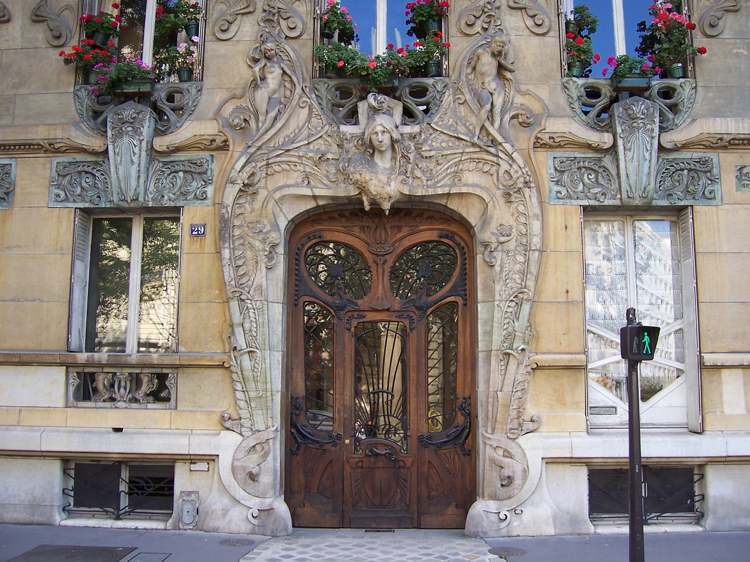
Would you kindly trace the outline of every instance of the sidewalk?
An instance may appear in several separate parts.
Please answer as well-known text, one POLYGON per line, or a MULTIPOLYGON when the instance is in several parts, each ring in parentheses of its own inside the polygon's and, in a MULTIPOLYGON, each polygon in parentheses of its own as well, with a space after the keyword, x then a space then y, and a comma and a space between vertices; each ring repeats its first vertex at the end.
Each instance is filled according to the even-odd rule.
MULTIPOLYGON (((454 530, 400 530, 385 532, 345 529, 336 530, 296 529, 290 537, 276 538, 196 532, 23 525, 0 525, 0 562, 63 562, 71 559, 80 562, 300 562, 309 561, 386 562, 469 561, 548 562, 628 562, 628 535, 604 535, 486 539, 471 539, 454 530)), ((645 539, 645 557, 648 562, 741 562, 750 560, 750 532, 718 533, 697 531, 689 533, 647 533, 645 539)))

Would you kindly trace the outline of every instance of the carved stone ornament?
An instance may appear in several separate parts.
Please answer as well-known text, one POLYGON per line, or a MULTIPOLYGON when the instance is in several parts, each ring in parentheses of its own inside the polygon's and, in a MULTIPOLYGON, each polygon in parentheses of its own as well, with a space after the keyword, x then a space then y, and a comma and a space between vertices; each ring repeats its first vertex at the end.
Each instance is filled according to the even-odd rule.
MULTIPOLYGON (((612 131, 612 123, 613 105, 616 99, 616 94, 613 89, 610 80, 594 79, 564 78, 563 85, 567 100, 576 119, 583 124, 599 131, 612 131)), ((657 104, 659 113, 660 131, 667 132, 677 128, 683 124, 693 108, 696 94, 696 82, 692 79, 680 79, 678 80, 656 80, 648 91, 644 92, 643 97, 657 104)))
MULTIPOLYGON (((616 207, 633 204, 622 192, 618 182, 618 163, 613 153, 605 155, 562 153, 551 153, 548 157, 550 184, 550 202, 554 204, 572 204, 585 206, 616 207)), ((654 188, 645 190, 646 197, 638 203, 654 206, 687 205, 721 205, 718 154, 674 153, 659 157, 654 178, 654 188)))
POLYGON ((724 30, 726 23, 725 17, 728 12, 738 12, 740 8, 739 0, 709 0, 710 4, 700 15, 698 27, 705 36, 711 37, 715 37, 721 34, 724 30))
POLYGON ((750 192, 750 166, 746 165, 741 165, 735 167, 736 175, 736 192, 750 192))
POLYGON ((540 35, 545 35, 549 32, 551 25, 551 19, 549 14, 543 4, 545 0, 507 0, 507 4, 510 9, 519 10, 523 10, 523 17, 526 27, 533 33, 540 35))
POLYGON ((11 19, 11 15, 10 11, 5 4, 6 3, 0 2, 0 23, 6 23, 10 21, 11 19))
POLYGON ((60 47, 68 44, 74 38, 77 25, 77 5, 71 2, 64 2, 57 0, 40 0, 32 10, 31 18, 32 22, 41 23, 45 23, 45 37, 48 43, 54 47, 60 47))
POLYGON ((176 409, 176 396, 177 374, 172 372, 153 371, 124 372, 117 370, 87 368, 82 371, 68 370, 68 407, 97 407, 147 409, 176 409))
POLYGON ((256 8, 256 0, 216 0, 213 10, 215 14, 212 29, 214 36, 220 40, 228 40, 234 37, 239 30, 242 16, 254 12, 256 8))
POLYGON ((181 156, 153 157, 150 161, 145 190, 138 190, 138 198, 127 204, 116 196, 112 185, 109 162, 105 159, 93 157, 65 157, 53 158, 50 184, 49 207, 101 208, 121 206, 177 206, 210 205, 213 199, 213 155, 190 154, 181 156))
MULTIPOLYGON (((532 471, 517 438, 539 427, 539 417, 526 418, 525 409, 531 365, 527 346, 531 339, 529 317, 541 250, 541 210, 531 171, 511 142, 510 124, 529 127, 540 120, 528 106, 517 104, 511 44, 501 25, 497 9, 475 28, 476 39, 453 61, 454 75, 445 82, 428 113, 419 118, 406 109, 407 103, 377 96, 350 104, 344 119, 324 103, 321 87, 312 92, 307 71, 288 34, 281 2, 267 2, 258 17, 261 34, 247 55, 247 90, 226 100, 215 114, 236 158, 216 174, 227 178, 220 210, 220 239, 230 315, 231 376, 239 420, 223 419, 230 429, 221 435, 251 437, 274 431, 270 453, 258 466, 261 473, 270 465, 281 471, 281 445, 290 438, 274 428, 288 428, 288 414, 282 417, 284 365, 287 342, 280 330, 284 313, 280 293, 288 282, 284 259, 283 235, 298 217, 324 210, 326 206, 444 208, 473 224, 480 254, 479 272, 494 283, 494 305, 480 308, 478 326, 491 327, 489 358, 477 372, 482 399, 476 407, 477 434, 491 436, 478 442, 478 458, 489 458, 493 451, 507 450, 513 464, 498 452, 484 482, 480 484, 479 518, 488 510, 504 511, 518 506, 518 490, 534 489, 540 471, 532 471), (470 209, 483 211, 477 218, 470 209)), ((221 473, 223 483, 234 497, 250 508, 264 504, 268 496, 238 491, 245 468, 221 473)), ((280 478, 263 491, 281 499, 280 478)), ((287 518, 279 502, 268 518, 287 518)))
POLYGON ((614 104, 613 113, 613 122, 616 148, 619 166, 619 179, 622 191, 622 202, 627 205, 649 205, 653 199, 653 189, 658 151, 659 114, 656 104, 638 97, 614 104))
POLYGON ((0 209, 12 209, 16 175, 16 159, 0 159, 0 209))
POLYGON ((156 115, 146 106, 130 101, 115 107, 111 112, 107 120, 110 173, 114 204, 130 204, 143 199, 142 187, 147 176, 151 149, 156 121, 156 115))
MULTIPOLYGON (((165 135, 175 132, 184 125, 197 106, 201 98, 203 82, 177 82, 175 83, 161 83, 156 85, 151 99, 158 117, 155 127, 155 135, 165 135)), ((93 134, 107 136, 107 120, 109 115, 118 105, 114 100, 104 104, 100 104, 97 97, 93 95, 90 87, 85 85, 75 86, 74 101, 77 113, 83 125, 93 134)))

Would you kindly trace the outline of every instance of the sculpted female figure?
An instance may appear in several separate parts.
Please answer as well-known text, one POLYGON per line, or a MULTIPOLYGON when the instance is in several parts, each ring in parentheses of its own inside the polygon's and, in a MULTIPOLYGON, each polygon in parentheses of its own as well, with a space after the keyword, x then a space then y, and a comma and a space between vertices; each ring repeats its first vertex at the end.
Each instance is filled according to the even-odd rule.
POLYGON ((352 156, 344 166, 344 170, 352 184, 361 192, 365 210, 369 210, 373 201, 379 205, 387 214, 392 204, 397 198, 399 194, 396 188, 395 181, 398 174, 400 161, 400 150, 398 145, 401 141, 401 137, 394 119, 386 113, 381 112, 371 114, 365 127, 363 138, 366 147, 365 152, 352 156))
POLYGON ((270 129, 280 109, 281 101, 283 78, 284 73, 292 76, 290 71, 279 57, 276 46, 270 43, 261 45, 261 57, 255 64, 252 69, 255 85, 254 92, 255 106, 258 112, 259 122, 259 128, 256 138, 258 138, 270 129))

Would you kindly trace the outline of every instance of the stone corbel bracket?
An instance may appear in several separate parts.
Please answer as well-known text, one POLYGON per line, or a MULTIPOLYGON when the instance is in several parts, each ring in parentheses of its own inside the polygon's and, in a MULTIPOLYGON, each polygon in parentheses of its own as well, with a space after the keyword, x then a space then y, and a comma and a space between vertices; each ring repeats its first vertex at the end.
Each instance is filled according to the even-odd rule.
POLYGON ((10 11, 7 7, 3 2, 0 2, 0 24, 3 23, 8 23, 11 19, 11 15, 10 11))
MULTIPOLYGON (((181 128, 191 116, 201 98, 203 82, 177 82, 175 83, 161 83, 156 85, 152 99, 158 119, 155 126, 155 135, 160 136, 170 134, 181 128)), ((106 104, 100 104, 97 98, 93 95, 89 86, 81 85, 75 87, 74 98, 76 110, 81 122, 88 131, 96 135, 107 136, 107 118, 117 105, 114 101, 106 104)))
POLYGON ((16 173, 16 159, 0 159, 0 209, 8 209, 12 208, 15 185, 16 173))
MULTIPOLYGON (((577 121, 597 131, 612 131, 612 107, 617 97, 609 80, 593 79, 563 78, 563 85, 568 102, 577 121)), ((656 80, 643 97, 657 104, 659 113, 659 132, 671 131, 681 126, 689 115, 694 105, 696 94, 696 82, 692 79, 673 80, 656 80)))
MULTIPOLYGON (((549 195, 550 203, 608 208, 628 205, 627 197, 623 196, 617 180, 619 175, 617 160, 613 151, 605 155, 589 153, 558 153, 548 153, 548 169, 550 180, 549 195)), ((655 172, 654 189, 647 191, 648 206, 659 207, 690 205, 718 205, 722 203, 718 154, 682 152, 659 156, 655 172)))
POLYGON ((51 0, 40 0, 36 5, 32 11, 31 18, 32 22, 46 24, 45 33, 45 37, 50 46, 56 47, 60 47, 68 44, 74 38, 77 27, 76 21, 77 11, 76 4, 69 2, 60 3, 58 8, 54 8, 55 3, 51 0))
POLYGON ((156 156, 151 159, 146 187, 140 190, 141 197, 137 200, 127 204, 117 200, 113 188, 108 159, 99 157, 58 157, 52 159, 50 179, 49 207, 101 208, 118 207, 164 207, 210 205, 213 200, 214 178, 214 157, 210 154, 191 154, 178 156, 156 156))

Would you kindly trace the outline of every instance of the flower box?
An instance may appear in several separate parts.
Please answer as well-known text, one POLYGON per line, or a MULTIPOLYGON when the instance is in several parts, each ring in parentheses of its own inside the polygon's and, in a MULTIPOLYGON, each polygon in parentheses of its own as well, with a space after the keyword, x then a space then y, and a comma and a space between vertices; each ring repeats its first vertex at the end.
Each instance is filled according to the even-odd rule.
POLYGON ((612 82, 613 89, 617 92, 623 92, 625 91, 633 93, 645 92, 652 86, 652 78, 640 75, 627 75, 623 77, 613 75, 612 82))
POLYGON ((153 94, 154 88, 154 81, 150 79, 138 79, 125 82, 117 86, 114 94, 126 97, 149 97, 153 94))

